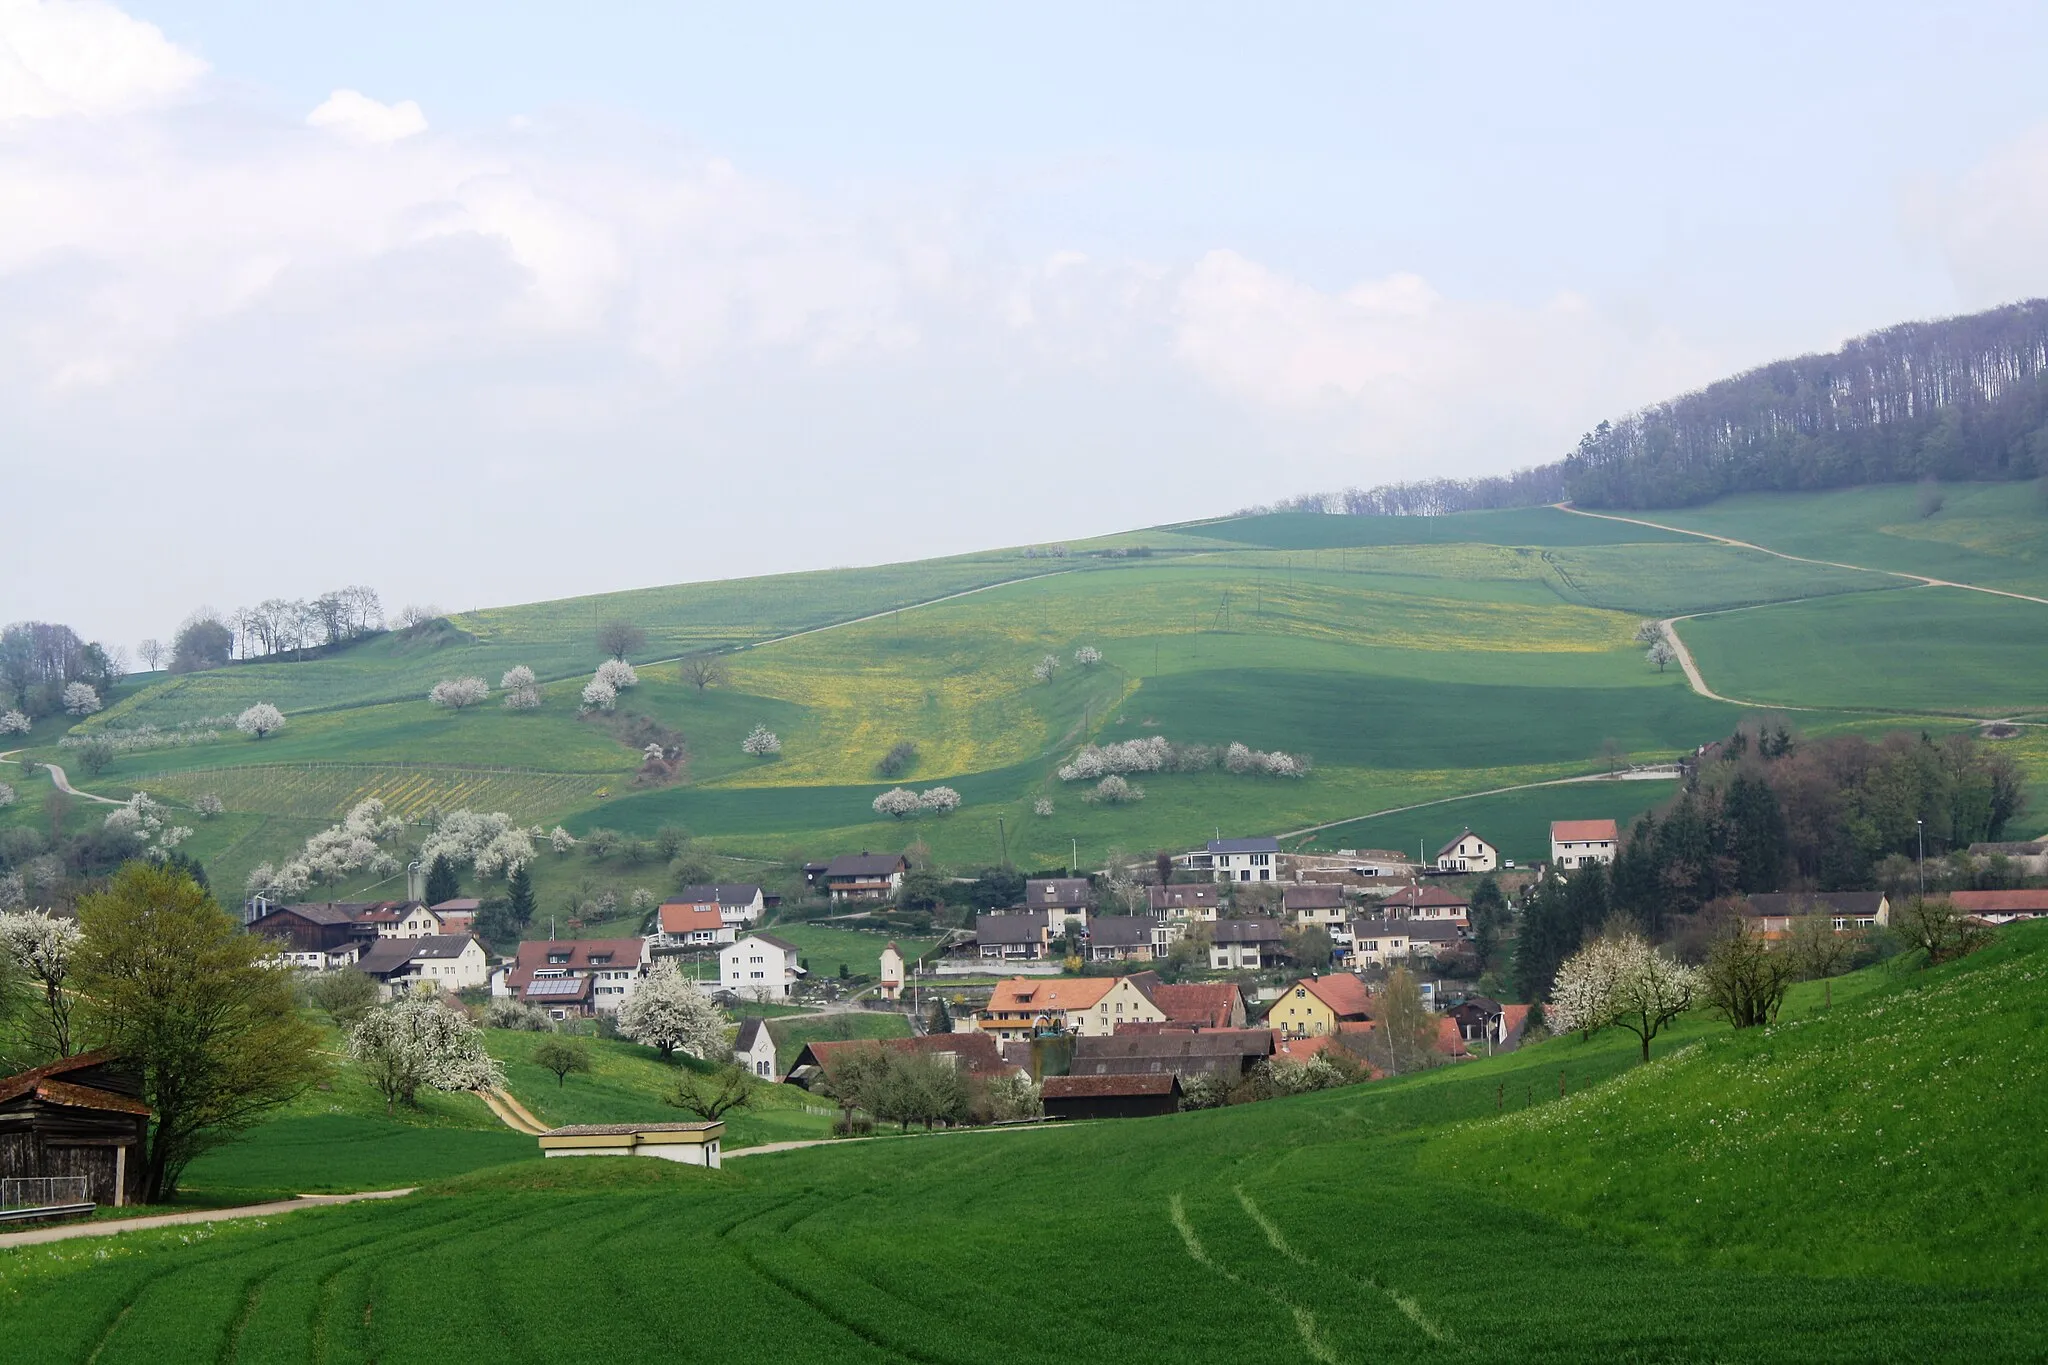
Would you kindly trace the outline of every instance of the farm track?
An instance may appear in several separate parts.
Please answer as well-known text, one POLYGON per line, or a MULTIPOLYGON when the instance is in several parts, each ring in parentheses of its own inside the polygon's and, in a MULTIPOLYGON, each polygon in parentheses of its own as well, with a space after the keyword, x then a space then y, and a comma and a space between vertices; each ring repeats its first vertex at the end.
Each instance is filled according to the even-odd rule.
MULTIPOLYGON (((2048 598, 1907 572, 1795 555, 1750 542, 1708 532, 1637 518, 1587 511, 1563 502, 1551 505, 1557 510, 1574 515, 1634 525, 1698 538, 1729 547, 1748 550, 1787 561, 1874 574, 1904 580, 1917 586, 1954 588, 2048 606, 2048 598)), ((1751 607, 1692 613, 1666 618, 1656 623, 1674 650, 1692 689, 1703 698, 1760 709, 1811 712, 1847 710, 1855 708, 1801 706, 1731 697, 1715 692, 1707 683, 1677 629, 1677 622, 1751 607)), ((2004 719, 1959 713, 1925 712, 1916 710, 1911 713, 1977 721, 2004 719)), ((1792 599, 1788 602, 1761 603, 1757 606, 1780 606, 1813 599, 1792 599)), ((2006 720, 2014 724, 2038 724, 2006 720)))
MULTIPOLYGON (((118 800, 75 789, 69 782, 64 769, 53 763, 44 763, 41 767, 50 774, 54 787, 63 794, 98 803, 118 806, 126 803, 118 800)), ((0 754, 0 761, 12 760, 22 751, 16 749, 0 754)))
POLYGON ((1598 782, 1675 779, 1680 775, 1676 765, 1668 768, 1630 770, 1626 773, 1599 773, 1551 779, 1447 796, 1347 817, 1294 830, 1284 831, 1275 836, 1282 839, 1303 837, 1347 824, 1454 802, 1541 788, 1598 782))
POLYGON ((221 1209, 195 1211, 68 1225, 0 1234, 0 1249, 164 1227, 247 1219, 371 1200, 393 1199, 413 1193, 413 1186, 399 1189, 335 1195, 302 1195, 293 1199, 221 1209))

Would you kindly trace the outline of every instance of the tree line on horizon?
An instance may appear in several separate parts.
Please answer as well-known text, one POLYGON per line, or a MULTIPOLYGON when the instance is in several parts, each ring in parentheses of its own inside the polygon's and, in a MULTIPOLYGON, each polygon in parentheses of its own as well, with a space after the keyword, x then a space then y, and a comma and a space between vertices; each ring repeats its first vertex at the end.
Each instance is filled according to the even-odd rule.
MULTIPOLYGON (((1572 502, 1586 507, 1641 508, 1687 506, 1742 491, 1809 491, 1924 480, 1991 481, 2034 479, 2048 472, 2048 299, 2033 299, 1962 317, 1899 324, 1853 339, 1836 351, 1775 361, 1597 426, 1559 461, 1494 477, 1425 480, 1291 498, 1252 511, 1301 511, 1349 515, 1429 515, 1572 502)), ((1939 510, 1939 500, 1926 500, 1921 514, 1939 510)))

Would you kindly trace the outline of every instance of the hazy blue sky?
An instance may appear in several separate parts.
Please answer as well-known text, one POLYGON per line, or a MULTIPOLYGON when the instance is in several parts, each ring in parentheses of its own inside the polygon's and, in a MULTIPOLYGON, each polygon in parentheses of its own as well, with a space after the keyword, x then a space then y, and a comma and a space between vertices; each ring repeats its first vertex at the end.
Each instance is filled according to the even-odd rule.
POLYGON ((121 641, 169 631, 192 606, 311 594, 349 580, 452 608, 690 578, 901 558, 1198 516, 1297 492, 1547 461, 1601 418, 1754 363, 1898 320, 1983 306, 2048 289, 2048 6, 1806 6, 1368 7, 1360 5, 688 6, 0 1, 0 454, 21 507, 0 550, 0 617, 48 616, 121 641))

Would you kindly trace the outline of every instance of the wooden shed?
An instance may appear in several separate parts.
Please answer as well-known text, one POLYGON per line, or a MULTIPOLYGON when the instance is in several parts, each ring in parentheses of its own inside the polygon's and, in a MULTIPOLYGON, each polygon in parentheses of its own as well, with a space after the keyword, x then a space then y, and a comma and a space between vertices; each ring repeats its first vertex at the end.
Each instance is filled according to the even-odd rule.
POLYGON ((1047 1117, 1073 1119, 1140 1117, 1174 1113, 1178 1110, 1181 1093, 1178 1077, 1170 1071, 1160 1074, 1063 1076, 1047 1077, 1042 1086, 1042 1103, 1047 1117))
POLYGON ((151 1111, 140 1099, 140 1079, 117 1058, 105 1053, 85 1053, 0 1080, 0 1180, 83 1177, 89 1202, 117 1207, 136 1202, 143 1188, 143 1147, 151 1111))

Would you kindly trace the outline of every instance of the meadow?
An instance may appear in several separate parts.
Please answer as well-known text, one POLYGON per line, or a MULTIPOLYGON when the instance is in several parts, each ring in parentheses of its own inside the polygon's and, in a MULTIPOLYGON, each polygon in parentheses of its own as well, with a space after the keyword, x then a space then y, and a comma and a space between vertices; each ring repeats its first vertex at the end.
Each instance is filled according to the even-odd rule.
POLYGON ((1407 1078, 1218 1111, 1021 1130, 894 1138, 740 1160, 715 1173, 643 1161, 523 1162, 447 1179, 407 1199, 235 1224, 0 1252, 0 1318, 0 1360, 226 1358, 609 1360, 686 1354, 691 1360, 1239 1361, 1249 1354, 1341 1362, 1381 1359, 1838 1361, 2037 1358, 2048 1349, 2048 1309, 2026 1289, 2047 1269, 2038 1195, 2048 926, 2027 926, 1981 958, 1931 972, 1890 965, 1837 981, 1832 1009, 1814 984, 1798 987, 1775 1028, 1744 1036, 1696 1015, 1658 1042, 1659 1062, 1639 1068, 1630 1036, 1559 1040, 1407 1078), (662 1265, 683 1265, 717 1294, 679 1294, 662 1265), (565 1303, 587 1328, 562 1331, 565 1303))
MULTIPOLYGON (((2039 604, 1911 585, 1871 569, 1903 565, 1988 582, 2025 579, 2048 520, 2010 486, 1945 488, 1943 509, 1921 518, 1910 488, 1733 500, 1662 516, 1872 568, 1801 563, 1668 531, 1545 508, 1416 519, 1275 514, 1185 524, 1076 543, 1057 559, 1004 550, 921 563, 695 584, 473 612, 410 636, 385 635, 334 655, 149 680, 83 728, 221 715, 258 698, 285 706, 291 725, 273 737, 122 754, 91 780, 52 746, 61 726, 39 724, 30 751, 68 764, 74 780, 116 797, 138 787, 180 806, 217 794, 230 813, 199 827, 193 846, 227 890, 368 795, 415 822, 456 806, 505 811, 525 825, 692 831, 698 851, 747 881, 767 864, 922 843, 944 867, 1096 865, 1111 852, 1146 854, 1226 832, 1286 832, 1449 796, 1602 771, 1614 749, 1641 761, 1673 758, 1730 732, 1750 711, 1696 696, 1677 670, 1649 666, 1635 632, 1642 618, 1676 615, 1711 688, 1781 712, 1808 733, 1864 724, 1948 725, 1955 716, 2048 714, 2039 604), (1309 753, 1316 769, 1298 782, 1190 773, 1144 775, 1142 803, 1094 806, 1053 773, 1083 743, 1143 736, 1309 753), (617 616, 648 630, 641 682, 611 721, 576 714, 597 623, 617 616), (423 699, 433 679, 474 671, 490 680, 518 661, 551 678, 539 711, 437 711, 423 699), (955 787, 966 803, 952 816, 892 821, 872 811, 874 796, 896 784, 955 787), (675 780, 645 784, 632 723, 683 736, 689 761, 675 780), (723 649, 728 679, 701 691, 660 659, 707 646, 723 649), (752 757, 740 742, 758 724, 780 736, 780 754, 752 757), (907 770, 884 779, 881 759, 900 743, 916 746, 907 770), (1047 654, 1063 662, 1049 683, 1031 675, 1047 654), (1074 662, 1082 645, 1101 651, 1092 668, 1074 662)), ((548 910, 603 891, 666 890, 664 868, 545 859, 536 872, 548 910)), ((1518 797, 1500 815, 1523 841, 1582 796, 1518 797)), ((1449 808, 1395 821, 1401 847, 1450 837, 1460 817, 1449 808)), ((2048 792, 2048 760, 2026 751, 2029 784, 2048 792)), ((348 885, 332 894, 396 895, 394 886, 348 885)))

